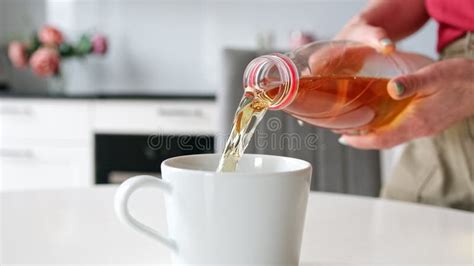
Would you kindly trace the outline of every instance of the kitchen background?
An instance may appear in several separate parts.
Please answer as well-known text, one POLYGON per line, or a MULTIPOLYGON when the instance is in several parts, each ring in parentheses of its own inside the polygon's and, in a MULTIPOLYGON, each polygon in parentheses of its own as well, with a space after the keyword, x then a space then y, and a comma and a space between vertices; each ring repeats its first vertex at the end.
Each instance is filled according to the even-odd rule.
MULTIPOLYGON (((359 10, 365 5, 367 1, 293 0, 156 0, 117 0, 113 1, 73 0, 0 0, 0 46, 5 47, 12 39, 27 39, 33 31, 46 24, 55 25, 71 38, 78 38, 81 32, 101 32, 107 36, 110 48, 106 56, 67 61, 61 66, 66 84, 62 95, 48 95, 49 81, 36 77, 28 70, 20 70, 11 68, 5 58, 1 58, 0 81, 9 85, 10 90, 0 93, 0 190, 48 188, 75 186, 88 186, 100 183, 120 182, 125 177, 137 172, 157 172, 162 158, 180 154, 174 146, 168 149, 155 149, 149 145, 150 136, 166 136, 173 143, 172 136, 189 135, 196 138, 203 137, 212 141, 214 137, 227 134, 231 118, 219 119, 218 115, 227 107, 227 113, 233 113, 235 100, 224 100, 219 95, 228 87, 229 58, 225 58, 224 49, 244 51, 274 50, 284 51, 289 49, 291 32, 304 31, 321 40, 329 39, 359 10)), ((397 46, 401 49, 422 53, 435 58, 436 29, 433 22, 429 22, 422 31, 397 46)), ((332 168, 338 168, 337 159, 331 159, 335 152, 351 163, 351 150, 328 144, 315 162, 323 171, 316 174, 316 180, 334 180, 332 168)), ((311 187, 322 190, 371 195, 375 195, 379 182, 369 191, 350 191, 347 180, 333 185, 322 182, 311 187)), ((396 150, 383 152, 375 170, 384 180, 389 174, 391 165, 396 157, 396 150)), ((322 142, 333 140, 325 131, 318 131, 322 142)), ((235 70, 236 81, 243 75, 235 70)), ((215 147, 210 145, 204 152, 213 151, 215 147)), ((363 181, 358 187, 368 187, 363 181)), ((237 83, 235 90, 241 89, 237 83)))
MULTIPOLYGON (((259 45, 258 37, 273 36, 273 48, 279 50, 289 50, 290 32, 297 30, 303 30, 312 33, 319 39, 330 39, 366 2, 361 0, 344 1, 314 0, 175 0, 140 0, 136 1, 124 0, 0 0, 0 41, 4 43, 13 37, 27 37, 33 30, 46 23, 57 26, 69 35, 86 31, 99 31, 107 34, 111 45, 110 52, 105 59, 89 60, 83 63, 87 67, 66 66, 75 69, 74 74, 83 77, 89 86, 76 86, 74 93, 92 93, 193 94, 213 95, 220 86, 222 49, 228 47, 255 49, 259 45)), ((435 31, 434 23, 429 23, 425 29, 400 45, 399 47, 434 56, 435 31)), ((15 89, 37 91, 45 84, 31 77, 25 79, 26 72, 11 71, 9 81, 15 89)))

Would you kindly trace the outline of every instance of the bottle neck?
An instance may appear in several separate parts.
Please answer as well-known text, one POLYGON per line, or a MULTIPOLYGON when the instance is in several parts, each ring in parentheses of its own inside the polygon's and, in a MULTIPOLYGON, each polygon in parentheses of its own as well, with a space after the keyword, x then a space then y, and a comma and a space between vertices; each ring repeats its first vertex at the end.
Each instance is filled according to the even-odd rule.
POLYGON ((268 109, 275 110, 283 109, 290 104, 295 98, 297 94, 298 88, 299 74, 297 68, 291 59, 286 55, 275 53, 276 54, 266 55, 258 57, 249 63, 244 73, 244 79, 243 81, 245 89, 254 91, 258 93, 264 93, 264 95, 271 103, 268 109))

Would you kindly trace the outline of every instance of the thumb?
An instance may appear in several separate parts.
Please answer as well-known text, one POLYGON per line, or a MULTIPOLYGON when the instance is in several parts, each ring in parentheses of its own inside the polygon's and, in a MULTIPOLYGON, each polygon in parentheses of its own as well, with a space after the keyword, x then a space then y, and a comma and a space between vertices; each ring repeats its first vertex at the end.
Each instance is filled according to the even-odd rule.
POLYGON ((397 77, 393 79, 388 82, 387 87, 388 92, 391 97, 397 100, 408 98, 418 93, 431 87, 429 84, 433 78, 430 78, 430 74, 425 71, 420 72, 416 72, 412 74, 405 75, 397 77))

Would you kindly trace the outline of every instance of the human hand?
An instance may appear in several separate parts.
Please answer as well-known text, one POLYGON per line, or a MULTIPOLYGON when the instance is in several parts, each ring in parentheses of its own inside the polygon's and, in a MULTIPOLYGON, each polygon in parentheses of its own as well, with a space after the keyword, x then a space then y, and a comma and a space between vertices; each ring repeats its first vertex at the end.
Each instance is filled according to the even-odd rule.
POLYGON ((364 65, 366 57, 370 56, 376 51, 383 54, 389 54, 395 51, 395 45, 389 37, 387 33, 383 28, 370 25, 360 17, 355 17, 347 24, 335 38, 336 42, 316 50, 309 58, 308 65, 309 67, 308 72, 302 74, 309 75, 317 75, 321 76, 330 75, 356 75, 364 65), (348 42, 344 44, 336 41, 343 41, 353 41, 353 43, 348 42))
POLYGON ((307 71, 302 73, 303 75, 320 76, 356 76, 366 63, 365 58, 377 53, 373 48, 364 44, 353 42, 331 42, 313 52, 308 60, 308 65, 309 67, 307 71))
POLYGON ((464 59, 450 59, 429 65, 411 74, 397 77, 390 81, 387 88, 391 97, 397 100, 415 96, 412 102, 403 112, 399 121, 379 131, 365 135, 342 135, 339 141, 343 144, 362 149, 380 149, 389 148, 416 138, 433 135, 440 132, 455 123, 469 116, 474 115, 474 60, 464 59))
POLYGON ((378 27, 370 25, 363 19, 359 17, 355 17, 345 25, 341 31, 336 35, 335 40, 347 40, 361 42, 371 46, 381 53, 385 54, 389 54, 395 51, 395 45, 388 35, 385 29, 378 27))

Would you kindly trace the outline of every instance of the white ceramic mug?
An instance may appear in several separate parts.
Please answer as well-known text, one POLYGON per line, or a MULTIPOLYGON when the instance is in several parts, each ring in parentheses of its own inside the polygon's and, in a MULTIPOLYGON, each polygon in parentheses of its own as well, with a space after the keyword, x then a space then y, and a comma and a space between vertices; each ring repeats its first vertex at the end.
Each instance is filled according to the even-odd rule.
POLYGON ((128 179, 118 189, 115 199, 115 210, 121 221, 161 242, 173 251, 173 262, 177 264, 254 265, 298 265, 307 201, 310 189, 311 171, 310 163, 297 159, 277 156, 245 154, 239 164, 237 172, 220 173, 215 171, 220 157, 217 153, 176 157, 164 161, 161 166, 163 180, 148 176, 139 176, 128 179), (127 204, 130 196, 137 188, 150 186, 158 188, 164 192, 168 226, 167 235, 139 222, 130 215, 127 204))

